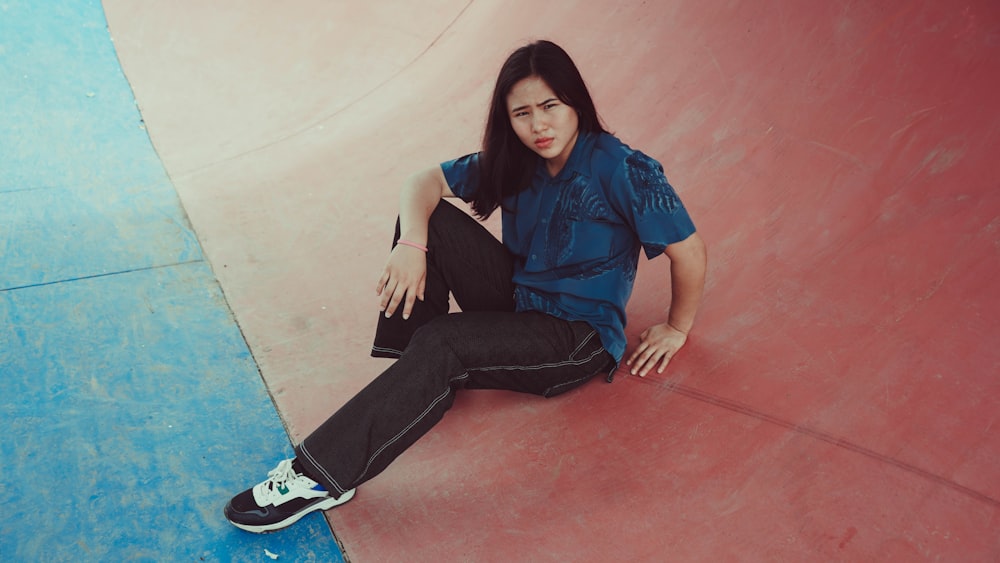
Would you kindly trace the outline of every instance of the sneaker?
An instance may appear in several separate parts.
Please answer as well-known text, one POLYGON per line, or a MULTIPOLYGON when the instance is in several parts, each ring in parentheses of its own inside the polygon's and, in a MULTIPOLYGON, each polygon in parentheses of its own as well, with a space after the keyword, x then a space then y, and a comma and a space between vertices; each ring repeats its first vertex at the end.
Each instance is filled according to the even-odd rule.
POLYGON ((324 487, 299 471, 293 465, 294 459, 287 459, 280 462, 277 467, 268 473, 268 479, 232 498, 225 508, 224 512, 227 519, 238 528, 255 533, 269 532, 289 526, 311 512, 318 510, 325 510, 347 502, 355 495, 355 489, 351 489, 338 498, 332 498, 324 487))

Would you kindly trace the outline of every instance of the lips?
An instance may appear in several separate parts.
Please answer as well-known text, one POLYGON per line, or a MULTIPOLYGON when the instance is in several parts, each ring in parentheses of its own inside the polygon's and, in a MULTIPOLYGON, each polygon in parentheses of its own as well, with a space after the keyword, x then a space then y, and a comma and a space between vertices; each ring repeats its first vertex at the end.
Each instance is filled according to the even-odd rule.
POLYGON ((554 142, 554 138, 548 137, 550 138, 539 138, 534 141, 535 146, 540 149, 546 149, 552 146, 554 142))

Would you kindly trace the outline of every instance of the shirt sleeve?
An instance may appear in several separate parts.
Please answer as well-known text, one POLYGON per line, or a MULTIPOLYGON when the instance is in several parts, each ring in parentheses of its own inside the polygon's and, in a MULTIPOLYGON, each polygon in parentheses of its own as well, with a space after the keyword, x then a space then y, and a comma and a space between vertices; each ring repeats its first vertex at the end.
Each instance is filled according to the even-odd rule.
POLYGON ((442 163, 441 167, 448 185, 455 195, 466 202, 471 202, 478 189, 480 181, 479 153, 472 153, 453 160, 442 163))
POLYGON ((631 226, 643 247, 647 258, 652 259, 664 252, 666 246, 684 240, 697 230, 680 199, 665 177, 662 164, 639 151, 634 151, 626 157, 612 179, 611 199, 618 212, 631 226))

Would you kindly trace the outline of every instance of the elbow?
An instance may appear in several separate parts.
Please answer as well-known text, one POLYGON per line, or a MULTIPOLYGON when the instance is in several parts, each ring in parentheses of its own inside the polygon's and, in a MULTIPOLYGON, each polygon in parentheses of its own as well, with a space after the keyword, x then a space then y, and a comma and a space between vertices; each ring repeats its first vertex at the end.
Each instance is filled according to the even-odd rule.
POLYGON ((450 196, 451 192, 440 166, 436 165, 418 171, 410 175, 405 183, 406 190, 415 195, 437 198, 450 196))
POLYGON ((425 168, 411 174, 407 179, 407 183, 417 185, 425 185, 434 181, 435 180, 434 171, 435 173, 435 168, 425 168))
POLYGON ((695 253, 699 260, 703 264, 707 264, 708 260, 708 250, 707 245, 700 235, 696 232, 691 236, 695 238, 695 253))
POLYGON ((683 241, 669 245, 666 249, 666 253, 672 262, 677 262, 695 265, 700 265, 703 267, 707 266, 708 254, 707 245, 699 234, 696 231, 683 241))

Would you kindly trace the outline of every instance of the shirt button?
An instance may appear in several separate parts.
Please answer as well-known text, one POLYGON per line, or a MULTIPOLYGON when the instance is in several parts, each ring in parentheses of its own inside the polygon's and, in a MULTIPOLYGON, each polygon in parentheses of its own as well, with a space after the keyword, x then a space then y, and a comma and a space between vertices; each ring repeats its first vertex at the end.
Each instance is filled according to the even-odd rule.
POLYGON ((537 255, 533 254, 532 253, 531 258, 532 260, 536 260, 537 259, 537 255))
POLYGON ((541 223, 547 223, 547 219, 543 218, 542 220, 541 218, 541 223))

